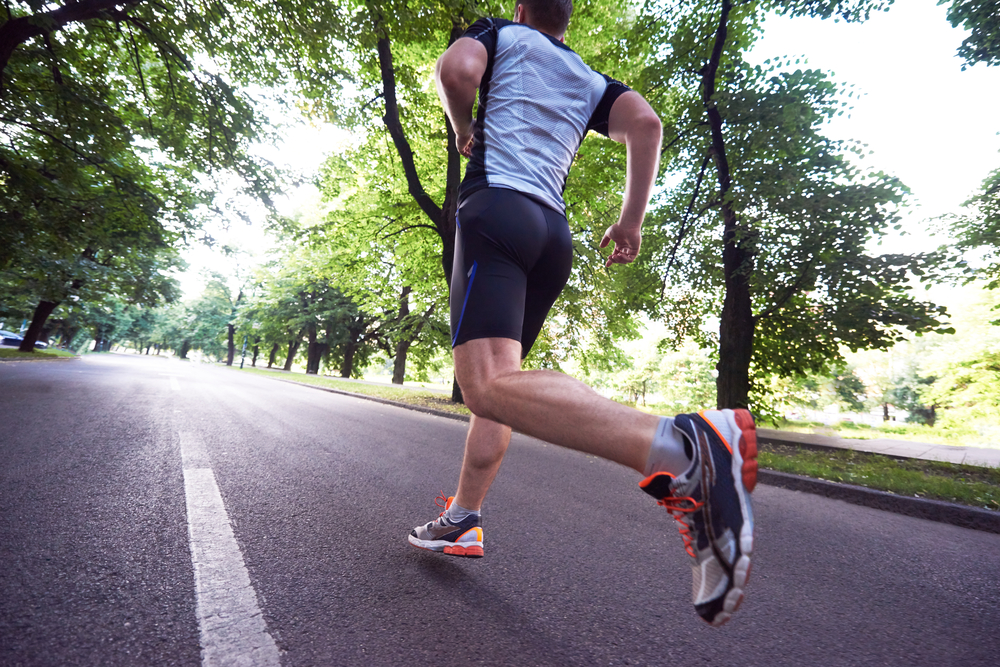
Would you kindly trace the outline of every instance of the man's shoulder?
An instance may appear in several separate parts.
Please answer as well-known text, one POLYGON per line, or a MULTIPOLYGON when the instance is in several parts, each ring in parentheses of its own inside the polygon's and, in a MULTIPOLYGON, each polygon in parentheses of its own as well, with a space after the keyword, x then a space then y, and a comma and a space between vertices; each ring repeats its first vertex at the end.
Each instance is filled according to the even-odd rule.
POLYGON ((472 23, 466 31, 465 35, 473 34, 492 30, 498 30, 505 27, 515 25, 519 25, 510 20, 496 17, 483 17, 472 23))

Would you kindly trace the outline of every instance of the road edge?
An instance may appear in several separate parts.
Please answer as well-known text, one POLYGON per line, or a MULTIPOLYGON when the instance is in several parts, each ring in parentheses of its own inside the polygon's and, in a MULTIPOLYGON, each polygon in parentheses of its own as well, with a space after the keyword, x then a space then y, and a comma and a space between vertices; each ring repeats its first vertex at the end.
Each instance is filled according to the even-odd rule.
MULTIPOLYGON (((876 509, 980 531, 1000 534, 1000 512, 936 500, 905 496, 854 485, 845 484, 771 470, 759 469, 758 482, 766 485, 818 495, 876 509)), ((358 398, 456 420, 468 422, 469 416, 402 402, 274 377, 270 379, 346 396, 358 398)))
POLYGON ((1000 534, 1000 512, 937 500, 905 496, 859 486, 832 482, 825 480, 776 471, 760 469, 758 473, 758 483, 822 496, 876 509, 976 530, 1000 534))

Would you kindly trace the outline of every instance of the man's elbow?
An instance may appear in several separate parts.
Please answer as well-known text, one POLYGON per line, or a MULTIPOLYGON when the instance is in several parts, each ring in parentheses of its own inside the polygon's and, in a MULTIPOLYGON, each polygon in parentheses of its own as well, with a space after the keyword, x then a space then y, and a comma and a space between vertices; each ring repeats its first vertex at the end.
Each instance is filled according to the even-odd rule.
POLYGON ((630 128, 644 141, 660 143, 662 136, 662 124, 659 117, 652 109, 648 107, 634 118, 630 128))

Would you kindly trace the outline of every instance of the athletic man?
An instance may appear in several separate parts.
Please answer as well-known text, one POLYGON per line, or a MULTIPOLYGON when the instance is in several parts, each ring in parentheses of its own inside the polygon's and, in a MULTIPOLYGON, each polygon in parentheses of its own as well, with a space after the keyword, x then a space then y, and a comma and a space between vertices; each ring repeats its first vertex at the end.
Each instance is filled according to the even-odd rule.
POLYGON ((680 523, 685 549, 693 560, 693 599, 697 612, 712 625, 724 624, 741 603, 750 565, 754 527, 749 494, 756 481, 756 441, 753 421, 747 410, 711 410, 666 419, 649 415, 603 398, 586 385, 566 375, 548 370, 521 371, 521 365, 570 274, 573 247, 561 195, 572 160, 585 134, 591 129, 627 145, 626 190, 619 221, 607 229, 600 246, 615 245, 606 265, 633 262, 640 248, 640 229, 657 171, 661 137, 661 122, 645 100, 624 85, 593 71, 562 42, 572 11, 572 0, 517 0, 513 20, 480 19, 438 59, 436 76, 439 95, 457 136, 458 150, 470 160, 461 188, 451 295, 451 320, 455 373, 472 416, 456 496, 445 499, 445 510, 435 521, 414 528, 408 539, 415 546, 452 555, 478 557, 484 554, 479 510, 507 449, 512 428, 545 441, 621 463, 644 475, 639 487, 655 497, 680 523), (478 88, 479 104, 476 119, 471 115, 478 88))

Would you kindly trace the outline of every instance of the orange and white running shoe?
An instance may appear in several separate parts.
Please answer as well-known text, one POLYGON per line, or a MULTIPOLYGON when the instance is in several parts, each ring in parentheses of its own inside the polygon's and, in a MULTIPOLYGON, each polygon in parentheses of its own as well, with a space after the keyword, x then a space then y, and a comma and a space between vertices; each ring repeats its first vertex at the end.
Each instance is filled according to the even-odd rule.
POLYGON ((692 601, 698 614, 708 623, 717 627, 726 623, 741 604, 751 567, 750 559, 753 547, 753 518, 750 495, 757 481, 757 447, 754 421, 749 411, 725 409, 678 415, 673 425, 693 447, 692 466, 677 478, 666 472, 657 472, 642 481, 640 487, 655 498, 681 525, 680 530, 686 551, 693 559, 692 601))
POLYGON ((483 531, 480 525, 480 514, 471 514, 459 523, 453 523, 446 517, 446 512, 454 500, 454 496, 445 498, 443 493, 434 502, 444 509, 436 520, 414 528, 409 535, 408 539, 411 544, 419 548, 461 557, 483 557, 483 531))

